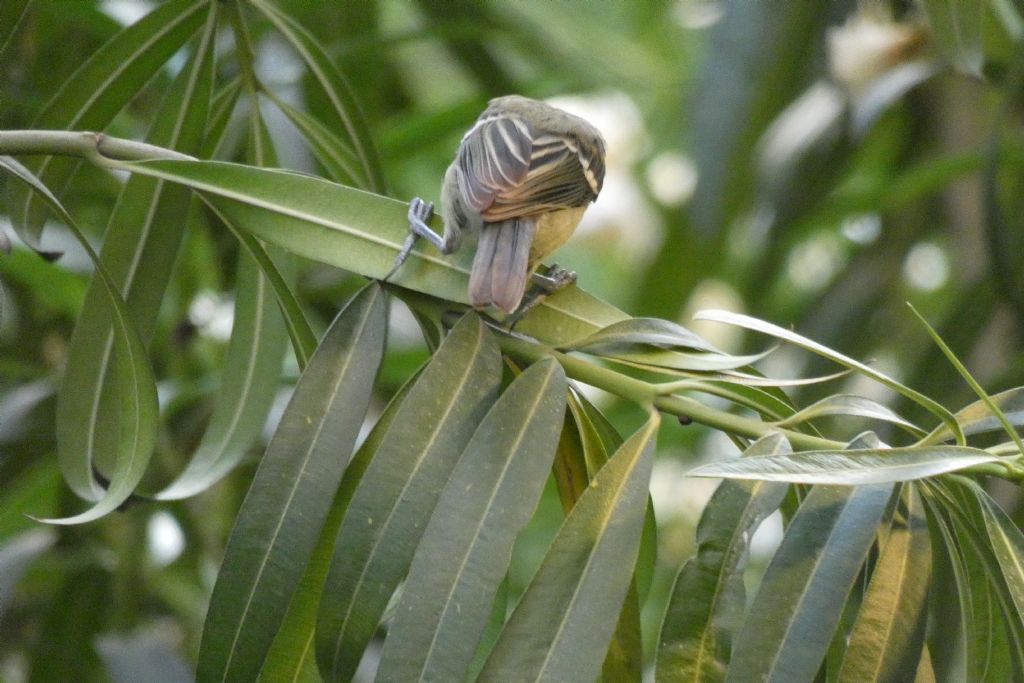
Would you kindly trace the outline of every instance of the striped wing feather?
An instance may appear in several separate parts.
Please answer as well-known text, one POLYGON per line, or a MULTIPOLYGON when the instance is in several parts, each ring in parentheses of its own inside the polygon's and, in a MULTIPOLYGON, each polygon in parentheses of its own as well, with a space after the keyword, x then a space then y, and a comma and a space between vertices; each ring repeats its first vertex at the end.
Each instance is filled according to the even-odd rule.
POLYGON ((498 222, 517 217, 536 216, 554 210, 585 205, 596 197, 596 191, 584 170, 584 163, 577 145, 571 140, 561 136, 537 132, 529 125, 515 118, 496 116, 481 120, 468 134, 460 147, 457 164, 460 195, 467 205, 478 211, 485 222, 498 222))

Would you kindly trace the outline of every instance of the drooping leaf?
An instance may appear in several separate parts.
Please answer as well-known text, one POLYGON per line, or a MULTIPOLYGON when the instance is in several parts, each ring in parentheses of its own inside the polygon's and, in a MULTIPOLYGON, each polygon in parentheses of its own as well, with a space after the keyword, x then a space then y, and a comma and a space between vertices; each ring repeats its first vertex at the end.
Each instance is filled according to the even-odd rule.
POLYGON ((207 202, 212 211, 232 233, 249 256, 259 265, 261 273, 268 281, 275 295, 299 368, 304 369, 308 364, 317 346, 317 339, 304 313, 300 304, 277 262, 273 259, 265 246, 255 237, 207 202))
MULTIPOLYGON (((187 468, 155 497, 164 500, 185 498, 208 488, 227 474, 238 464, 264 425, 270 406, 276 395, 287 337, 286 328, 267 277, 261 273, 256 261, 244 251, 239 256, 236 279, 232 334, 222 365, 222 379, 209 424, 187 468)), ((250 137, 255 138, 248 146, 250 162, 260 166, 277 164, 273 143, 258 111, 254 109, 250 137)), ((286 268, 291 265, 285 257, 286 268)))
POLYGON ((931 545, 922 502, 915 486, 911 484, 904 488, 904 506, 898 511, 874 569, 869 585, 852 630, 838 679, 842 683, 912 680, 921 658, 926 622, 926 600, 930 582, 931 545))
POLYGON ((552 359, 545 359, 527 369, 515 380, 492 407, 469 442, 438 501, 412 563, 383 649, 377 675, 379 680, 465 680, 500 585, 504 580, 516 536, 532 515, 547 479, 565 409, 566 382, 560 366, 552 359))
MULTIPOLYGON (((194 0, 174 0, 159 6, 147 16, 123 30, 92 55, 68 78, 34 121, 34 127, 39 129, 100 130, 107 126, 114 117, 143 87, 174 53, 178 51, 208 16, 211 3, 194 0)), ((10 221, 21 239, 36 251, 40 251, 39 239, 47 213, 47 206, 21 188, 11 185, 8 204, 10 221)), ((51 156, 32 163, 27 167, 58 195, 79 163, 75 158, 51 156)))
POLYGON ((537 572, 506 625, 480 675, 479 681, 538 680, 594 680, 599 674, 632 578, 642 529, 654 441, 660 419, 656 412, 640 430, 624 443, 599 472, 563 524, 537 572))
MULTIPOLYGON (((57 410, 58 458, 67 484, 82 498, 93 501, 101 495, 94 481, 94 470, 111 480, 119 420, 112 359, 114 343, 102 283, 95 279, 90 284, 71 339, 57 410)), ((128 180, 110 217, 100 256, 116 283, 144 345, 150 341, 183 236, 191 197, 186 188, 136 175, 128 180)), ((212 89, 217 12, 210 10, 198 47, 165 96, 147 140, 151 143, 191 154, 200 151, 212 89)))
MULTIPOLYGON (((745 605, 743 578, 750 538, 763 521, 779 507, 788 487, 783 484, 759 482, 753 483, 726 480, 720 485, 706 506, 697 529, 697 552, 681 569, 676 577, 661 629, 657 654, 656 680, 660 683, 671 681, 711 682, 724 680, 728 657, 729 643, 739 627, 745 605)), ((771 434, 757 441, 744 451, 744 457, 791 452, 791 447, 781 434, 771 434)))
POLYGON ((300 379, 236 518, 206 616, 197 669, 198 681, 253 680, 258 673, 313 549, 358 435, 371 396, 374 380, 382 357, 386 322, 384 292, 375 284, 369 284, 338 315, 300 379))
POLYGON ((39 194, 51 210, 60 217, 92 261, 110 307, 115 363, 119 380, 120 412, 120 424, 116 463, 113 475, 104 495, 97 503, 84 512, 65 518, 40 520, 48 523, 63 524, 84 523, 98 518, 114 510, 129 497, 145 472, 156 438, 158 407, 155 381, 144 347, 115 282, 83 233, 58 200, 41 181, 13 158, 0 156, 0 171, 7 173, 39 194))
POLYGON ((443 487, 472 434, 496 398, 500 381, 500 355, 495 341, 476 315, 468 314, 455 326, 411 389, 357 487, 337 535, 333 559, 325 582, 318 615, 316 641, 317 664, 326 680, 347 680, 352 676, 366 646, 375 631, 392 594, 408 570, 422 534, 443 487))
POLYGON ((868 486, 850 487, 815 486, 802 502, 769 566, 734 646, 726 681, 731 683, 751 680, 779 682, 813 680, 828 648, 848 595, 875 538, 876 529, 888 504, 892 489, 892 484, 876 484, 868 486))

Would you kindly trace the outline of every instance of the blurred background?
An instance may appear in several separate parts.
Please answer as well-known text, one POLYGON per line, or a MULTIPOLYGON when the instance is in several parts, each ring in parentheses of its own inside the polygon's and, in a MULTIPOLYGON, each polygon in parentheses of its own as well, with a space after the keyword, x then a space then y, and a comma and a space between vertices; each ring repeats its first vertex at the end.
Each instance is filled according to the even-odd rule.
MULTIPOLYGON (((607 184, 575 236, 556 256, 559 263, 579 273, 579 285, 629 312, 679 321, 732 353, 764 349, 769 342, 691 319, 700 309, 717 308, 746 313, 788 327, 884 371, 955 410, 974 397, 905 306, 909 300, 931 322, 990 393, 1024 384, 1024 193, 1024 139, 1020 125, 1022 7, 1013 1, 770 2, 692 0, 606 1, 390 0, 320 3, 278 1, 329 49, 360 99, 379 149, 392 197, 439 199, 441 179, 460 139, 490 97, 511 93, 546 99, 595 123, 608 140, 607 184)), ((63 530, 42 527, 26 517, 79 509, 59 477, 53 428, 55 399, 68 342, 90 276, 88 260, 59 228, 51 227, 43 243, 67 255, 51 264, 16 243, 0 268, 0 681, 141 680, 155 663, 164 680, 189 680, 207 601, 231 525, 264 444, 254 443, 244 465, 214 488, 181 503, 140 504, 86 527, 63 530)), ((197 216, 181 250, 152 347, 164 419, 151 479, 165 483, 182 469, 207 424, 231 325, 235 242, 197 216)), ((158 3, 37 0, 0 55, 0 129, 26 128, 62 81, 96 48, 158 3)), ((715 482, 685 478, 693 465, 737 453, 729 438, 710 429, 673 423, 664 426, 651 488, 659 529, 657 572, 643 612, 646 641, 654 642, 672 577, 693 550, 693 530, 715 482)), ((316 112, 322 105, 307 87, 302 64, 269 26, 253 20, 260 78, 288 103, 316 112)), ((428 355, 412 316, 397 303, 375 411, 428 355)), ((120 181, 84 168, 64 197, 98 245, 120 181)), ((308 262, 300 275, 300 293, 321 330, 361 279, 308 262)), ((521 543, 512 574, 512 592, 522 590, 562 518, 551 486, 521 543)), ((881 387, 851 377, 786 391, 800 407, 840 390, 868 396, 929 427, 928 418, 881 387)), ((180 54, 108 129, 115 136, 143 138, 162 90, 185 60, 180 54)), ((316 164, 285 117, 268 106, 265 112, 282 166, 317 173, 316 164)), ((768 376, 793 378, 827 374, 835 369, 805 352, 783 347, 757 367, 768 376)), ((644 416, 597 393, 591 396, 623 434, 635 428, 644 416)), ((298 371, 289 357, 264 435, 271 433, 298 371)), ((782 524, 776 521, 754 539, 754 567, 777 542, 782 524)), ((868 425, 846 419, 823 425, 834 438, 851 438, 868 425)), ((238 73, 227 30, 218 71, 225 81, 238 73)), ((1020 523, 1023 516, 1015 490, 993 492, 1020 523)), ((881 430, 881 437, 897 445, 905 436, 881 430)), ((0 204, 0 230, 14 238, 0 204)))

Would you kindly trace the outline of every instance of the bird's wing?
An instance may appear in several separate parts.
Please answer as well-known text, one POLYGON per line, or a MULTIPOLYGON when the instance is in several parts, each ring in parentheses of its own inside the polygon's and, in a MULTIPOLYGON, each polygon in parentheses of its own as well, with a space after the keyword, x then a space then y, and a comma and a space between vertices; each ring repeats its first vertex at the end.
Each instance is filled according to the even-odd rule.
POLYGON ((554 210, 582 206, 596 198, 603 177, 603 167, 599 158, 590 158, 571 137, 542 132, 514 117, 498 115, 480 120, 464 138, 457 159, 459 192, 466 205, 479 212, 486 222, 497 222, 523 216, 534 216, 554 210))

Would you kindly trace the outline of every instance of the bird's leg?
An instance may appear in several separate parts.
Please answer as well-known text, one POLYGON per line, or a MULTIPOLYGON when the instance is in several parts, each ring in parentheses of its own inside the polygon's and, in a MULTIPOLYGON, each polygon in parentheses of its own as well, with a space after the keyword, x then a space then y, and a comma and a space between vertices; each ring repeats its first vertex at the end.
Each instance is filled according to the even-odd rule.
POLYGON ((531 278, 532 286, 518 308, 504 320, 510 331, 528 312, 538 305, 548 296, 576 282, 578 276, 575 272, 564 269, 553 263, 548 269, 547 273, 543 275, 537 272, 532 273, 531 278))
POLYGON ((398 254, 391 270, 383 280, 386 281, 393 276, 409 256, 417 240, 421 237, 425 238, 444 254, 451 254, 459 247, 461 240, 459 231, 453 226, 446 225, 444 235, 439 235, 426 224, 434 214, 434 203, 424 201, 418 197, 411 200, 407 214, 409 230, 409 234, 402 248, 398 254))

